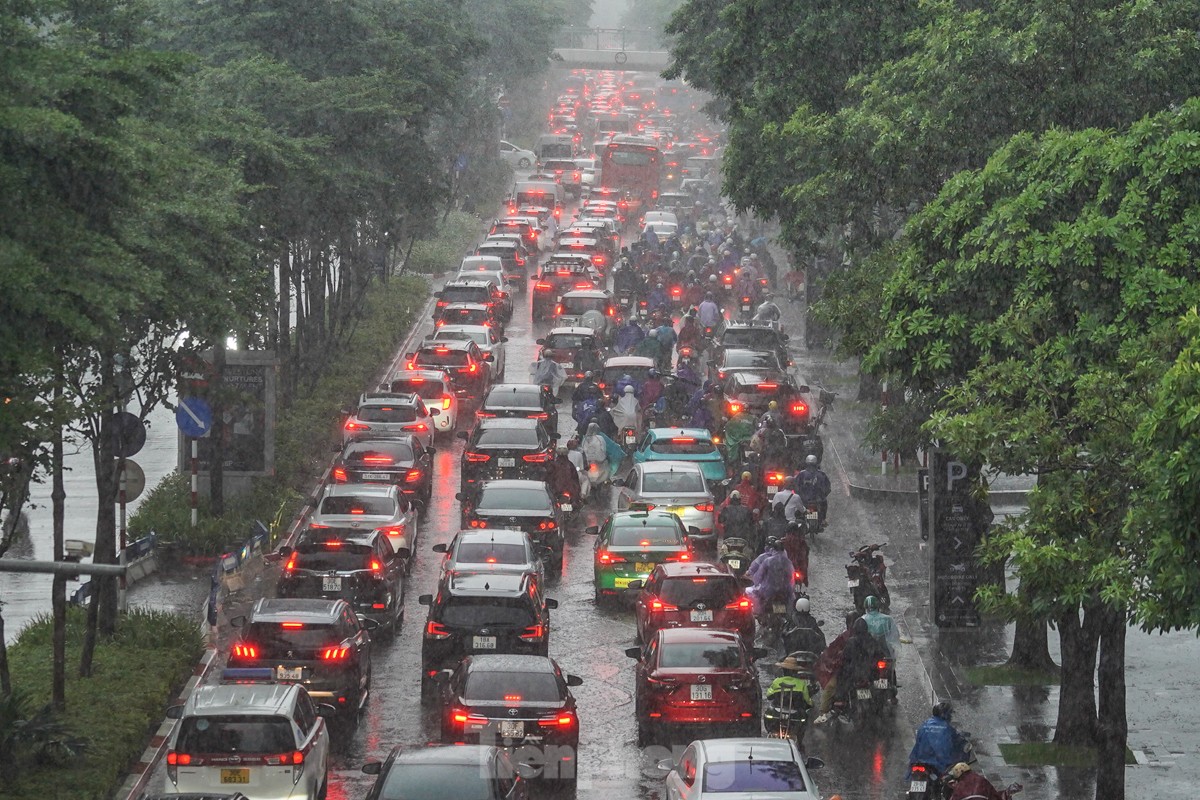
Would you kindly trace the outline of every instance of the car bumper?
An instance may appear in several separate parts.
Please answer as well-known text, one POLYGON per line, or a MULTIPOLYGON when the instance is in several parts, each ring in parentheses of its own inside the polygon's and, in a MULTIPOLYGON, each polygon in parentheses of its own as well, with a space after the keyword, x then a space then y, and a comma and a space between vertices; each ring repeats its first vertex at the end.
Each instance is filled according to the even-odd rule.
MULTIPOLYGON (((238 791, 256 800, 299 800, 312 797, 311 781, 302 778, 297 782, 293 782, 292 767, 241 767, 250 770, 249 783, 221 783, 221 766, 189 768, 179 767, 178 780, 174 783, 167 778, 164 782, 164 794, 168 796, 179 794, 190 794, 213 795, 238 791)), ((227 769, 238 769, 237 765, 227 765, 227 769)))
POLYGON ((637 580, 646 581, 650 573, 633 573, 626 575, 617 575, 612 569, 595 572, 594 581, 597 588, 604 594, 633 594, 641 590, 629 588, 628 583, 637 580))
POLYGON ((433 426, 437 431, 442 432, 450 431, 454 429, 456 425, 456 409, 452 407, 451 409, 442 409, 438 416, 433 418, 433 426))

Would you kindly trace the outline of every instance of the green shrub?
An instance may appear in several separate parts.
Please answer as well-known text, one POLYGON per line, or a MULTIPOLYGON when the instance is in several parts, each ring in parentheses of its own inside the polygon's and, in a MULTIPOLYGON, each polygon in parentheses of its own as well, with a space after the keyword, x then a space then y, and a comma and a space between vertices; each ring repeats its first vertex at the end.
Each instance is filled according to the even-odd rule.
POLYGON ((480 219, 470 214, 456 211, 450 213, 442 225, 438 237, 419 241, 415 243, 404 268, 407 273, 434 274, 457 269, 463 256, 467 254, 482 231, 480 219))

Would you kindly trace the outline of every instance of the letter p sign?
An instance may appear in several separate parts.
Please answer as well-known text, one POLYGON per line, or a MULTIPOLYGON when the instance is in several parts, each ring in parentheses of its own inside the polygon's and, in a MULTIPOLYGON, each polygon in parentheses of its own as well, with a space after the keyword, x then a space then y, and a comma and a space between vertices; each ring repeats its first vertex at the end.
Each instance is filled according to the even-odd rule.
POLYGON ((947 492, 952 492, 954 483, 958 480, 966 478, 967 474, 967 468, 964 463, 957 461, 948 461, 946 466, 947 480, 947 484, 946 488, 947 492))

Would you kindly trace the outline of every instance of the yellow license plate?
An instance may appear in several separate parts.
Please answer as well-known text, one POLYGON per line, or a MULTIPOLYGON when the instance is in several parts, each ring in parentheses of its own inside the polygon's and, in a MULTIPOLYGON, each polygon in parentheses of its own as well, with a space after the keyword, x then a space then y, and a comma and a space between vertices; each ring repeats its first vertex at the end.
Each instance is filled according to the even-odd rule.
POLYGON ((220 770, 220 782, 223 784, 249 784, 249 768, 229 768, 220 770))
POLYGON ((635 565, 636 572, 649 574, 654 568, 655 564, 651 562, 644 563, 642 562, 636 562, 635 565))
POLYGON ((681 516, 684 512, 686 507, 668 507, 668 512, 674 515, 681 516))
POLYGON ((629 583, 635 578, 630 578, 614 577, 614 588, 621 589, 628 588, 629 583))

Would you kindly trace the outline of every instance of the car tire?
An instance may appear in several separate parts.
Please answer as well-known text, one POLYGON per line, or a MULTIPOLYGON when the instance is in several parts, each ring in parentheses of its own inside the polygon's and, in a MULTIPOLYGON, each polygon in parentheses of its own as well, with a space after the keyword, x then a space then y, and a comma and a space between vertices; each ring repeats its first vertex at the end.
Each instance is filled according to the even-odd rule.
POLYGON ((650 746, 656 743, 657 738, 656 733, 648 719, 643 719, 639 716, 637 720, 637 746, 642 748, 650 746))
POLYGON ((421 703, 426 705, 432 703, 435 698, 435 685, 423 668, 420 683, 420 699, 421 703))
POLYGON ((518 160, 517 167, 523 169, 528 169, 532 165, 530 159, 523 157, 518 160))
POLYGON ((559 549, 553 554, 551 562, 547 566, 549 571, 550 571, 555 575, 561 577, 563 572, 564 560, 564 554, 562 549, 559 549))
POLYGON ((328 792, 328 768, 327 766, 325 775, 322 779, 322 781, 316 795, 317 800, 326 800, 328 792))

